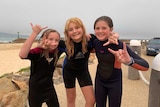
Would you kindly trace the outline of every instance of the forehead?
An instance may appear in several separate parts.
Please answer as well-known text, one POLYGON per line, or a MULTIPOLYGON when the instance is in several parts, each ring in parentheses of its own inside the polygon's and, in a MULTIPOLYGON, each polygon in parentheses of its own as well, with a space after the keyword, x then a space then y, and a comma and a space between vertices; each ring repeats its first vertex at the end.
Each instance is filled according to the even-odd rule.
POLYGON ((73 22, 72 22, 70 23, 69 23, 68 27, 71 28, 69 27, 74 27, 79 25, 73 22))
POLYGON ((56 32, 51 32, 50 34, 49 32, 48 38, 60 38, 59 34, 56 32))
POLYGON ((97 22, 96 25, 96 26, 99 25, 108 26, 108 23, 105 21, 101 20, 97 22))

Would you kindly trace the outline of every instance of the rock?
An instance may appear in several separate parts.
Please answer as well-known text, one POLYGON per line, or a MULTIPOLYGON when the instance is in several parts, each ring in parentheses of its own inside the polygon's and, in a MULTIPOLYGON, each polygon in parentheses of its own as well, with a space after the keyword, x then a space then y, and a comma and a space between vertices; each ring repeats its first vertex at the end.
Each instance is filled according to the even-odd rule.
POLYGON ((17 90, 16 86, 13 84, 11 80, 5 77, 4 77, 0 79, 0 101, 1 101, 4 95, 17 90))
POLYGON ((26 82, 17 81, 12 79, 12 81, 15 85, 16 86, 17 86, 19 90, 28 90, 28 84, 27 86, 26 82))
POLYGON ((28 93, 27 95, 27 90, 16 90, 18 91, 11 92, 7 94, 4 95, 1 101, 1 107, 26 107, 27 105, 27 97, 28 93))
MULTIPOLYGON (((27 95, 28 97, 28 84, 30 73, 30 71, 25 71, 23 72, 19 72, 15 73, 5 74, 0 78, 0 107, 29 107, 28 102, 27 95)), ((55 85, 62 83, 63 83, 62 70, 63 63, 65 56, 65 54, 62 54, 57 63, 56 69, 55 69, 53 77, 53 81, 55 85)), ((93 63, 93 62, 95 58, 95 53, 91 53, 90 57, 89 58, 89 64, 93 63)))

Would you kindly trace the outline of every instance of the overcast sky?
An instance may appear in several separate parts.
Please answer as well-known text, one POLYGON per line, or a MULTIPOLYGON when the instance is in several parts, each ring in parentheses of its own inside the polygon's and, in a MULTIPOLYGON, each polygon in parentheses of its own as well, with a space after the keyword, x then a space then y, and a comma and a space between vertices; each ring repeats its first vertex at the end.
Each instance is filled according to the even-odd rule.
POLYGON ((30 34, 31 30, 30 23, 31 22, 34 24, 39 24, 43 26, 48 26, 49 28, 53 28, 57 30, 62 34, 63 34, 64 26, 66 20, 71 17, 77 17, 81 18, 85 25, 88 32, 93 32, 93 25, 96 18, 103 15, 110 16, 112 19, 114 23, 114 31, 118 32, 121 35, 130 35, 128 34, 137 35, 154 35, 159 36, 160 34, 160 0, 1 0, 0 7, 0 32, 16 33, 18 32, 21 34, 30 34))

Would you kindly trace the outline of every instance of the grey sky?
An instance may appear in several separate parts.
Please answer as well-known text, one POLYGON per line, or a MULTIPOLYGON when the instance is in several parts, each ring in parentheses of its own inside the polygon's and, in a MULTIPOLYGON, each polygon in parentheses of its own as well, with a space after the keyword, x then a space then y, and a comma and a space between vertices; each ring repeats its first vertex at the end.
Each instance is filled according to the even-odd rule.
POLYGON ((88 32, 93 32, 93 24, 96 18, 100 16, 105 15, 109 16, 113 19, 114 25, 114 31, 118 32, 121 35, 126 35, 130 34, 135 35, 154 35, 159 36, 160 34, 160 12, 159 14, 160 6, 160 0, 1 0, 0 7, 0 32, 4 32, 15 33, 20 32, 20 34, 30 34, 31 30, 30 23, 31 22, 34 24, 39 24, 43 26, 48 26, 49 28, 53 28, 57 30, 62 34, 63 34, 64 26, 66 20, 71 17, 76 17, 74 16, 81 18, 85 25, 88 32))

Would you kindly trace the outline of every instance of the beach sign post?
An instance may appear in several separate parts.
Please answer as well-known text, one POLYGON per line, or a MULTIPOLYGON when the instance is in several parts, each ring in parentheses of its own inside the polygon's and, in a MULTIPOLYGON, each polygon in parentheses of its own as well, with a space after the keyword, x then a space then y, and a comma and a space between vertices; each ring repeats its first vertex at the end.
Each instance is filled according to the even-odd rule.
MULTIPOLYGON (((141 42, 138 40, 130 40, 130 47, 134 52, 140 56, 141 56, 141 42)), ((128 79, 135 80, 139 80, 140 78, 138 70, 130 66, 128 68, 128 79)))
POLYGON ((19 32, 16 33, 18 34, 17 39, 21 38, 19 36, 19 32))
POLYGON ((148 107, 160 107, 160 52, 158 55, 157 54, 153 60, 152 65, 152 67, 150 81, 149 90, 148 107))

